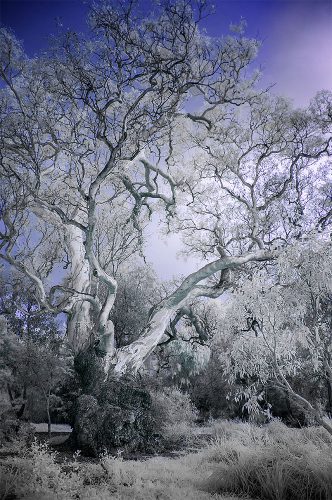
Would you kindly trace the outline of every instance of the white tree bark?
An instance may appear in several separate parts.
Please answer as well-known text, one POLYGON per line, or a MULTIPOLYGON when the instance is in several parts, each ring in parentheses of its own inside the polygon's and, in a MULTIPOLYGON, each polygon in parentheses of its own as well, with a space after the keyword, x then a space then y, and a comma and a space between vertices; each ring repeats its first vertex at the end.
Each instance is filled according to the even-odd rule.
POLYGON ((220 295, 223 290, 199 285, 201 281, 220 271, 241 266, 248 262, 253 261, 269 260, 273 258, 272 254, 263 250, 259 250, 239 257, 223 257, 202 267, 202 268, 188 276, 171 296, 164 300, 155 310, 150 318, 147 326, 138 339, 131 344, 120 349, 115 353, 113 363, 114 372, 118 374, 122 374, 126 372, 135 373, 139 370, 144 362, 160 342, 171 321, 179 309, 187 304, 193 298, 201 296, 216 297, 220 295))
MULTIPOLYGON (((67 248, 69 252, 69 256, 71 263, 71 288, 82 294, 90 293, 91 279, 91 272, 89 263, 85 256, 84 236, 81 230, 71 225, 66 228, 66 236, 67 248)), ((91 319, 91 303, 87 301, 76 301, 73 305, 69 313, 67 328, 67 333, 68 339, 74 351, 78 351, 86 341, 90 335, 92 326, 91 319)))

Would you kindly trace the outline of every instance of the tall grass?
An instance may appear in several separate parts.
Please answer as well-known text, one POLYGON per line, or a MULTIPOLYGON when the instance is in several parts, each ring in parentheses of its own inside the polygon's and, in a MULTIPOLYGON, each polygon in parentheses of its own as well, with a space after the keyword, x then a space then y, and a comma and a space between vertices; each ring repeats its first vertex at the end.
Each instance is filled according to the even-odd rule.
POLYGON ((77 492, 83 484, 83 478, 80 474, 79 467, 75 454, 66 473, 63 469, 67 466, 67 461, 61 465, 57 462, 57 453, 49 449, 46 443, 39 443, 36 439, 29 448, 24 453, 19 456, 14 456, 1 464, 0 473, 0 499, 5 500, 8 498, 30 498, 35 500, 39 499, 68 498, 74 498, 77 492))
POLYGON ((222 422, 214 424, 212 428, 214 436, 209 446, 202 453, 202 459, 215 463, 215 470, 205 482, 202 488, 212 493, 227 493, 244 494, 266 500, 332 500, 332 438, 323 428, 317 427, 301 429, 290 429, 277 420, 265 426, 261 427, 246 423, 238 423, 222 422))
POLYGON ((157 500, 224 500, 232 498, 258 498, 266 500, 332 500, 332 439, 324 429, 317 427, 302 429, 289 429, 279 422, 273 422, 266 426, 260 427, 250 424, 227 422, 215 422, 203 431, 212 435, 208 444, 198 452, 175 458, 155 457, 144 460, 125 460, 105 454, 95 461, 83 462, 78 455, 72 460, 60 460, 60 456, 48 449, 46 445, 35 441, 23 456, 9 457, 0 464, 0 499, 5 500, 20 498, 28 500, 68 500, 78 498, 82 500, 157 500))
POLYGON ((79 457, 66 461, 59 462, 59 456, 47 448, 45 444, 34 442, 24 456, 8 459, 0 468, 0 500, 10 500, 17 498, 28 500, 68 500, 72 499, 89 500, 186 500, 226 500, 224 496, 214 496, 197 488, 197 480, 202 478, 207 473, 194 455, 174 459, 162 457, 156 457, 146 460, 139 461, 133 460, 123 460, 119 457, 113 457, 105 454, 97 461, 87 463, 79 461, 79 457))

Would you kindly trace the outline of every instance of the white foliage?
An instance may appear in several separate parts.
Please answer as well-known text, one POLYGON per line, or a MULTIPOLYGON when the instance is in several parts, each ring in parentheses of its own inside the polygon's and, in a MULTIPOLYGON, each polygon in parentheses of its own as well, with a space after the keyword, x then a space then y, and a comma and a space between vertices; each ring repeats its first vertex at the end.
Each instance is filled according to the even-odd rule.
MULTIPOLYGON (((324 377, 331 350, 332 341, 330 331, 330 314, 327 310, 331 303, 332 251, 331 243, 319 235, 304 242, 297 243, 281 253, 278 259, 276 269, 257 272, 250 280, 244 279, 242 285, 232 297, 224 323, 223 331, 220 335, 220 342, 225 334, 228 338, 228 347, 221 352, 221 360, 231 382, 235 382, 238 376, 264 384, 269 380, 277 380, 298 374, 308 362, 312 370, 324 377), (252 328, 252 320, 257 321, 257 329, 252 328)), ((252 382, 250 386, 238 391, 251 402, 257 388, 257 383, 252 382)))

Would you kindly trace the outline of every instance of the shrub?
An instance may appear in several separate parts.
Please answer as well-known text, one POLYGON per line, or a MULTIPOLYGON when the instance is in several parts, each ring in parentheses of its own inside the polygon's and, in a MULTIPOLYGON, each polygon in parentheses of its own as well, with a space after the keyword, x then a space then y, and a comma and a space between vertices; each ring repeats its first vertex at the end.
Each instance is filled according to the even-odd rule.
POLYGON ((155 412, 163 426, 166 425, 174 425, 182 423, 186 423, 191 426, 197 418, 197 411, 191 400, 189 395, 183 392, 179 389, 175 387, 167 388, 162 390, 151 392, 155 412))
POLYGON ((209 477, 204 486, 210 493, 220 493, 229 492, 239 494, 245 494, 267 500, 328 500, 332 498, 332 458, 331 453, 332 439, 323 428, 292 429, 288 428, 280 422, 273 421, 265 427, 259 427, 246 423, 238 424, 222 423, 215 427, 215 438, 205 453, 204 458, 219 463, 216 471, 209 477))
POLYGON ((190 393, 192 400, 199 411, 200 416, 202 420, 206 420, 210 418, 234 418, 242 415, 242 402, 234 402, 234 397, 228 397, 232 389, 229 384, 225 375, 218 357, 212 352, 211 357, 205 369, 200 373, 191 378, 191 382, 190 393))
POLYGON ((151 395, 153 403, 153 411, 156 424, 158 429, 167 440, 168 447, 176 447, 180 445, 189 444, 194 440, 195 434, 193 430, 193 425, 196 421, 198 412, 192 402, 189 395, 174 387, 157 391, 153 391, 151 395))
POLYGON ((8 414, 3 414, 0 418, 0 446, 3 452, 5 449, 9 454, 13 453, 17 450, 21 450, 25 448, 29 444, 32 442, 34 430, 29 424, 18 419, 10 413, 8 414))
MULTIPOLYGON (((49 451, 46 445, 41 445, 34 441, 32 446, 22 457, 10 460, 2 469, 3 473, 0 479, 0 498, 7 500, 14 498, 23 498, 27 500, 67 500, 80 498, 82 500, 107 500, 111 498, 115 500, 154 500, 158 499, 176 500, 180 499, 201 500, 211 500, 211 494, 197 490, 197 481, 207 469, 200 464, 197 454, 189 455, 175 459, 160 457, 154 457, 144 461, 130 460, 124 460, 120 457, 113 457, 106 453, 101 456, 98 462, 78 462, 78 456, 73 462, 65 461, 60 465, 56 453, 49 451)), ((223 496, 213 495, 214 500, 232 500, 223 496)))
POLYGON ((120 379, 110 379, 104 383, 93 394, 82 394, 77 401, 73 437, 77 448, 87 455, 96 456, 104 450, 113 452, 118 448, 124 448, 126 452, 141 451, 150 452, 160 448, 160 437, 157 432, 157 426, 150 394, 143 388, 139 386, 135 380, 124 377, 120 379))

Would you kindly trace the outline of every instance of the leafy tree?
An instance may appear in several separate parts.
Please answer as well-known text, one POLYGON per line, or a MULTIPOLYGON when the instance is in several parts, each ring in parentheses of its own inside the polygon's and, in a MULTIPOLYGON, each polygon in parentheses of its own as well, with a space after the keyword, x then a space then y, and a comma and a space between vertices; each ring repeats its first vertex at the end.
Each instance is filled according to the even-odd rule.
POLYGON ((61 349, 61 342, 57 341, 57 343, 49 339, 45 339, 41 342, 32 339, 20 338, 10 331, 2 331, 0 340, 1 386, 8 392, 11 404, 18 418, 22 417, 24 412, 27 400, 32 397, 32 391, 36 391, 38 395, 44 402, 44 407, 46 411, 48 422, 48 429, 49 437, 51 434, 51 412, 55 403, 59 403, 56 392, 60 385, 64 383, 71 373, 71 365, 70 358, 61 349))
POLYGON ((40 313, 33 285, 27 280, 22 281, 16 273, 12 275, 3 273, 0 299, 1 303, 1 316, 3 320, 3 328, 1 334, 0 354, 1 370, 1 384, 8 394, 11 405, 15 411, 17 419, 23 417, 26 412, 26 403, 33 400, 33 391, 44 401, 44 407, 48 416, 49 435, 51 431, 51 414, 52 404, 56 399, 54 392, 59 386, 70 375, 70 357, 63 351, 64 345, 63 338, 59 332, 59 328, 51 314, 47 312, 40 313))
POLYGON ((189 391, 193 402, 199 411, 200 415, 203 420, 210 418, 224 418, 228 419, 242 416, 241 405, 239 402, 235 402, 231 395, 236 391, 236 386, 233 382, 230 386, 227 375, 224 371, 216 351, 212 348, 211 356, 207 364, 200 373, 191 377, 189 391))
POLYGON ((160 295, 161 287, 154 273, 148 266, 138 265, 133 262, 117 276, 118 284, 118 290, 111 316, 114 325, 115 333, 116 345, 120 347, 128 344, 137 339, 144 328, 148 320, 150 310, 161 299, 160 295))
POLYGON ((282 389, 293 402, 332 433, 331 423, 324 415, 324 408, 319 402, 307 399, 302 385, 297 393, 292 382, 297 375, 308 377, 311 373, 316 374, 326 387, 325 398, 330 409, 331 377, 331 313, 330 304, 332 279, 331 270, 332 257, 331 242, 322 236, 314 236, 283 251, 278 258, 277 268, 256 273, 250 280, 245 280, 237 292, 228 311, 225 328, 231 332, 232 341, 229 349, 222 354, 223 364, 231 380, 235 380, 238 375, 249 378, 251 384, 245 386, 242 392, 248 399, 247 407, 254 411, 259 401, 259 388, 272 380, 277 388, 282 389))
POLYGON ((48 430, 49 437, 51 437, 51 426, 52 422, 51 415, 53 409, 62 402, 58 395, 56 394, 56 390, 70 377, 72 372, 71 359, 62 352, 54 350, 54 347, 46 343, 42 345, 34 346, 32 358, 30 362, 30 370, 26 375, 29 384, 38 390, 44 400, 47 414, 48 430))

